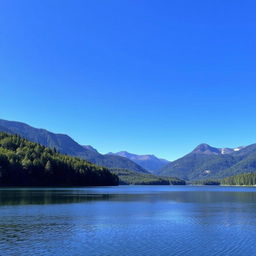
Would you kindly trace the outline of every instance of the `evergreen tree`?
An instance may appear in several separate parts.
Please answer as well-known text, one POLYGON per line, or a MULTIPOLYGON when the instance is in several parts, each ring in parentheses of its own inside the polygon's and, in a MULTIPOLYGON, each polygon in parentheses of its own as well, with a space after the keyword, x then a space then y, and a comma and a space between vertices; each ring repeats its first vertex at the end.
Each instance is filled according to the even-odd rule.
POLYGON ((118 185, 118 177, 110 172, 108 169, 94 165, 82 159, 68 156, 57 153, 57 151, 31 142, 16 135, 10 135, 0 132, 0 186, 73 186, 114 185, 118 185))

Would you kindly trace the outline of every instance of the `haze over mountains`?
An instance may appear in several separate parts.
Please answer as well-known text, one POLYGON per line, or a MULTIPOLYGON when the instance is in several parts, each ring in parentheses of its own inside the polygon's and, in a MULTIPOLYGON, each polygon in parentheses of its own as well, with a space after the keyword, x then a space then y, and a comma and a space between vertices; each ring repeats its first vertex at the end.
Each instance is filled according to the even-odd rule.
POLYGON ((61 153, 82 158, 92 163, 114 169, 124 169, 142 173, 149 173, 148 171, 156 175, 162 176, 175 177, 189 181, 205 179, 217 179, 226 177, 241 173, 256 172, 256 144, 243 147, 231 148, 216 148, 206 144, 200 144, 190 153, 174 161, 170 162, 164 159, 160 159, 152 155, 138 155, 123 151, 116 153, 109 153, 105 155, 99 153, 96 149, 89 145, 85 146, 80 145, 67 135, 61 134, 56 134, 43 129, 34 128, 26 124, 19 122, 0 120, 0 131, 17 134, 29 140, 51 148, 55 148, 61 153))

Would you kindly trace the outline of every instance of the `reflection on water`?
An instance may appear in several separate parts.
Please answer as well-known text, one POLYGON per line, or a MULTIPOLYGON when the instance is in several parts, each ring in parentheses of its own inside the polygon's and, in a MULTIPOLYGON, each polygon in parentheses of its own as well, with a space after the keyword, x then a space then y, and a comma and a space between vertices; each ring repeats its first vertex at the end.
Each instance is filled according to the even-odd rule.
POLYGON ((73 203, 77 203, 87 201, 104 200, 108 200, 112 195, 104 194, 91 194, 81 193, 80 191, 50 190, 21 190, 15 189, 17 190, 0 190, 0 205, 16 205, 39 204, 52 204, 73 203))
POLYGON ((192 186, 185 190, 181 185, 178 190, 173 190, 173 187, 167 186, 154 186, 155 190, 147 186, 141 186, 139 191, 135 186, 119 186, 126 189, 121 191, 118 187, 114 187, 109 190, 107 186, 105 189, 99 188, 51 188, 47 189, 43 188, 10 188, 0 189, 0 205, 15 205, 38 204, 52 204, 75 203, 110 200, 113 201, 147 201, 151 202, 168 201, 194 203, 223 203, 242 202, 250 204, 256 203, 256 188, 233 188, 233 190, 228 190, 232 188, 222 187, 217 187, 213 190, 205 186, 205 190, 201 191, 202 187, 198 187, 192 186), (135 187, 135 191, 131 190, 135 187))
POLYGON ((92 256, 139 255, 208 255, 230 255, 235 256, 254 255, 254 245, 256 241, 256 188, 222 187, 158 186, 120 186, 121 187, 75 188, 8 188, 0 189, 0 252, 4 252, 3 255, 88 255, 92 256))

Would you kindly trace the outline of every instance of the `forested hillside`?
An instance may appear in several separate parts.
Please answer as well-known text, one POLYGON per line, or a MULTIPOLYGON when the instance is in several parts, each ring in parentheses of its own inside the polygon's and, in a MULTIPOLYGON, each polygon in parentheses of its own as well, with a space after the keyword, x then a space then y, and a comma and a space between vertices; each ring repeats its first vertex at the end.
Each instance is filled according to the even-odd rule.
POLYGON ((256 185, 256 173, 245 173, 241 174, 225 178, 221 180, 221 184, 224 185, 245 185, 249 186, 256 185))
POLYGON ((139 165, 128 159, 124 157, 111 155, 104 155, 99 153, 94 149, 83 146, 79 144, 75 141, 69 136, 64 134, 58 134, 50 132, 44 129, 40 129, 32 127, 26 124, 21 122, 9 121, 0 119, 0 131, 9 133, 13 134, 17 134, 24 138, 28 139, 28 140, 42 145, 51 148, 56 148, 60 153, 65 154, 72 156, 81 158, 97 165, 103 166, 109 168, 120 168, 132 170, 134 171, 147 173, 147 171, 139 165))
POLYGON ((121 169, 111 169, 111 172, 115 174, 119 177, 119 184, 122 185, 186 185, 185 181, 177 178, 169 177, 160 177, 152 174, 140 173, 132 171, 121 169))
POLYGON ((187 180, 193 180, 213 178, 217 177, 219 172, 228 168, 237 162, 236 161, 235 158, 230 155, 215 155, 195 153, 191 153, 177 160, 170 163, 165 167, 161 169, 158 173, 158 175, 167 176, 172 176, 187 180))
POLYGON ((157 175, 168 176, 172 176, 187 180, 189 181, 213 179, 220 179, 242 173, 256 172, 256 143, 245 147, 240 147, 233 149, 220 149, 212 147, 206 144, 202 144, 198 146, 190 153, 181 158, 169 163, 168 165, 158 171, 157 175))
POLYGON ((115 175, 110 173, 106 168, 97 166, 78 158, 72 157, 58 153, 55 149, 51 149, 29 141, 16 135, 11 135, 0 132, 0 185, 3 186, 78 186, 111 185, 118 185, 118 177, 115 175))
POLYGON ((256 184, 256 173, 243 173, 241 174, 240 174, 228 177, 222 179, 214 180, 209 179, 207 180, 200 180, 192 182, 193 185, 226 185, 249 186, 255 186, 256 184))

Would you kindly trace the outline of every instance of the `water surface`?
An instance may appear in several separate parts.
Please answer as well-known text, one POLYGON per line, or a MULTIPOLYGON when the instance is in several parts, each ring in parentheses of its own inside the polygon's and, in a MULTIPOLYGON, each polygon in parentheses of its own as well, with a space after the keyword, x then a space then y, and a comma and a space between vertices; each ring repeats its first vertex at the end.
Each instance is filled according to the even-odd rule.
POLYGON ((173 255, 206 256, 219 255, 231 256, 255 255, 256 229, 256 188, 204 186, 199 187, 187 186, 121 186, 117 187, 57 188, 8 188, 0 189, 0 254, 7 255, 71 256, 75 255, 96 256, 134 256, 145 255, 150 256, 173 255))

